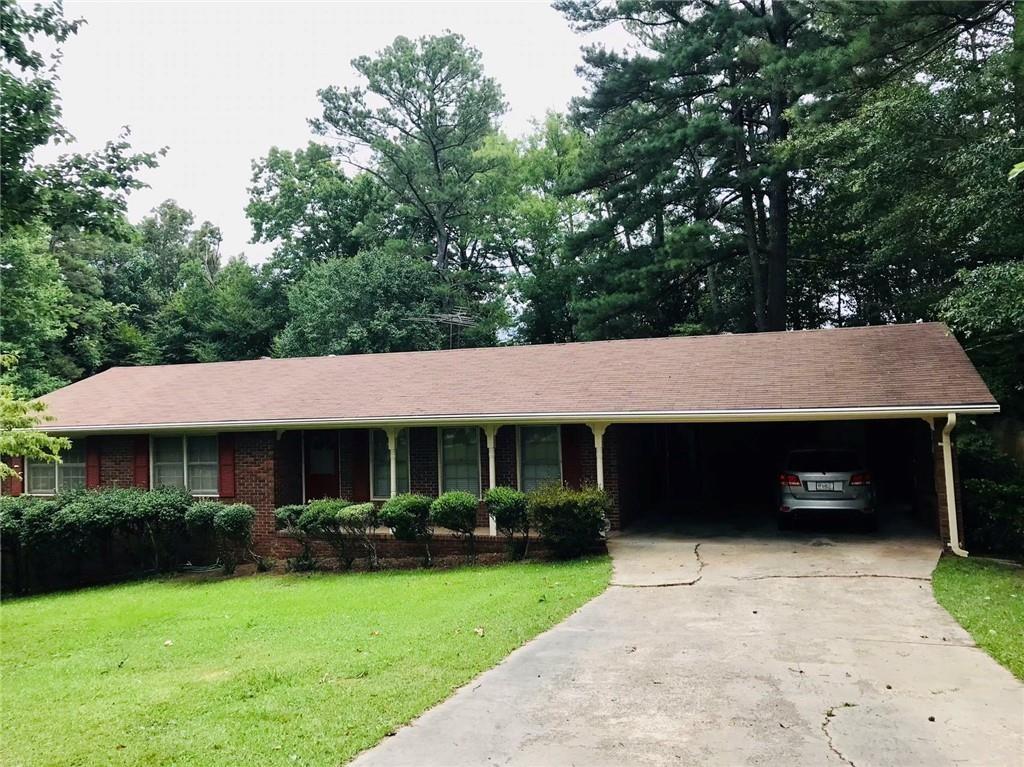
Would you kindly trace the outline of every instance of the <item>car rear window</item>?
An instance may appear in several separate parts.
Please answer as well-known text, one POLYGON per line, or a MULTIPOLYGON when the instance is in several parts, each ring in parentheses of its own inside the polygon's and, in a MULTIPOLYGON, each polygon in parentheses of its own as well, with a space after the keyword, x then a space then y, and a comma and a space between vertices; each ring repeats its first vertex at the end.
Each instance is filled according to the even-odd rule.
POLYGON ((815 450, 813 451, 797 451, 790 454, 787 463, 787 469, 794 471, 840 472, 847 471, 853 471, 861 468, 859 458, 855 452, 843 450, 815 450))

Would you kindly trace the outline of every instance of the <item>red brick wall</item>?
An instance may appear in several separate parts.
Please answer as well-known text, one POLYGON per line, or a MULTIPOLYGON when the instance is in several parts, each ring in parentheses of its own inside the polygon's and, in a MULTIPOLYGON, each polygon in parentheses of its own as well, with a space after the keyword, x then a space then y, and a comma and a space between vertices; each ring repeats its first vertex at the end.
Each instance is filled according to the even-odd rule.
POLYGON ((501 426, 496 435, 496 479, 499 486, 512 487, 517 487, 517 450, 516 437, 517 431, 514 426, 501 426))
POLYGON ((100 484, 104 487, 129 487, 133 485, 134 477, 134 451, 137 435, 91 437, 99 444, 100 466, 100 484))
POLYGON ((410 492, 434 497, 438 495, 438 443, 437 430, 431 427, 410 428, 409 440, 410 458, 410 492))
POLYGON ((235 453, 236 479, 236 491, 235 502, 249 504, 257 511, 253 529, 253 541, 255 550, 261 552, 271 548, 276 534, 274 515, 275 503, 275 469, 276 437, 274 432, 241 432, 236 434, 235 453))

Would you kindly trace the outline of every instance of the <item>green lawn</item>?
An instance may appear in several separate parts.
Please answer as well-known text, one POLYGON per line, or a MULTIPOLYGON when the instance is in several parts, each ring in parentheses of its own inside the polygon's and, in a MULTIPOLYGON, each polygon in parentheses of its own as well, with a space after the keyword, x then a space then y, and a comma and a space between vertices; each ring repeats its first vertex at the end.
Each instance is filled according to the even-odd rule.
POLYGON ((338 765, 442 699, 524 642, 562 619, 607 587, 611 563, 604 557, 574 562, 344 575, 262 575, 201 583, 172 578, 10 601, 0 607, 2 683, 0 763, 7 765, 338 765))
POLYGON ((1019 678, 1024 679, 1024 569, 978 558, 964 559, 952 556, 942 557, 933 575, 933 587, 936 598, 990 655, 1013 672, 1019 678))

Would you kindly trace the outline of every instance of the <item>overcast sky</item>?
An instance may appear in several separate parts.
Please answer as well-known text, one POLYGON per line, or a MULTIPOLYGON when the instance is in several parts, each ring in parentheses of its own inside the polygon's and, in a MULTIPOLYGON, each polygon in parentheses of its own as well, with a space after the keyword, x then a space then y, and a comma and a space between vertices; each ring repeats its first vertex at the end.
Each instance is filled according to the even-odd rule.
MULTIPOLYGON (((128 215, 135 222, 168 197, 222 228, 224 257, 244 251, 251 262, 267 257, 269 246, 248 244, 252 233, 244 214, 252 160, 265 154, 270 147, 299 148, 312 138, 306 120, 318 114, 317 89, 330 84, 351 85, 356 83, 349 60, 379 50, 399 35, 413 37, 453 30, 482 51, 484 70, 501 84, 510 108, 502 123, 507 134, 521 135, 549 109, 564 110, 571 98, 582 93, 583 82, 576 73, 581 46, 595 38, 574 33, 560 15, 543 2, 411 2, 335 3, 263 2, 70 2, 65 7, 68 18, 83 17, 88 23, 65 44, 61 86, 65 124, 78 141, 74 149, 95 149, 116 135, 123 124, 131 126, 133 145, 139 149, 170 148, 159 169, 146 173, 150 188, 132 194, 128 215)), ((622 33, 604 33, 601 39, 621 48, 622 33)))

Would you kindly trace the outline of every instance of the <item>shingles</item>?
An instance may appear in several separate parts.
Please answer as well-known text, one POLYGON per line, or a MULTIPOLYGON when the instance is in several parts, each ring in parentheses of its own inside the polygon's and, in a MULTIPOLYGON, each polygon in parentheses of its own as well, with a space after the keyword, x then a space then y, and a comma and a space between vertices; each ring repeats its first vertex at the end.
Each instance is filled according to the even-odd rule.
POLYGON ((115 368, 44 396, 53 419, 46 428, 305 420, 389 419, 500 414, 508 415, 718 411, 725 410, 994 405, 993 397, 953 336, 941 323, 753 334, 686 337, 440 351, 115 368))

